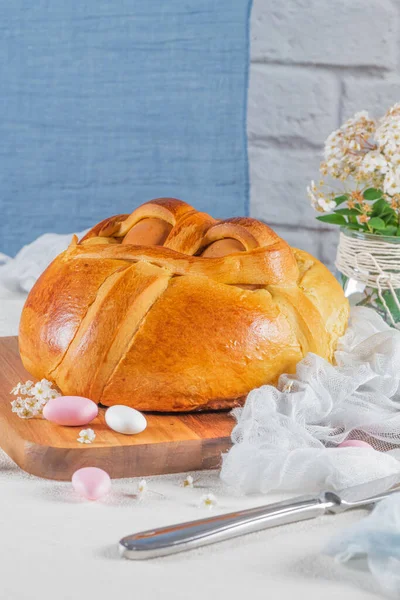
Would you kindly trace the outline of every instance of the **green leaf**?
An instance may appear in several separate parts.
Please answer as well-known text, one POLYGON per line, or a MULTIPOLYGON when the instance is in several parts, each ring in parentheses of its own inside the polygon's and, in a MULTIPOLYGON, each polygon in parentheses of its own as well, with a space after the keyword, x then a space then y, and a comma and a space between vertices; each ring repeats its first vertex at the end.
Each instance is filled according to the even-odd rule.
POLYGON ((384 220, 387 226, 393 226, 397 225, 397 220, 395 211, 389 205, 382 197, 381 199, 376 201, 372 206, 372 210, 371 217, 379 217, 384 220))
POLYGON ((380 217, 386 222, 384 223, 388 226, 396 226, 397 228, 398 222, 394 215, 389 214, 385 214, 380 217))
POLYGON ((386 200, 380 199, 374 202, 372 206, 373 210, 371 216, 374 217, 379 217, 384 219, 387 225, 395 214, 394 210, 390 207, 386 200))
POLYGON ((360 215, 360 211, 359 211, 355 209, 346 208, 342 209, 338 209, 334 211, 336 215, 337 214, 349 216, 355 216, 360 215))
POLYGON ((348 200, 348 195, 346 194, 344 195, 343 195, 336 197, 333 199, 337 205, 339 205, 348 200))
POLYGON ((381 190, 374 188, 369 188, 363 192, 363 197, 367 200, 377 200, 383 197, 383 193, 381 190))
POLYGON ((317 219, 323 222, 333 224, 342 225, 346 225, 347 223, 345 219, 342 215, 336 214, 328 214, 321 216, 317 217, 317 219))
POLYGON ((385 216, 381 217, 384 220, 387 227, 395 227, 397 230, 398 225, 398 221, 396 217, 391 215, 385 216))
POLYGON ((386 225, 382 218, 376 217, 372 217, 368 222, 369 227, 373 227, 372 228, 377 230, 381 230, 385 229, 386 225))
POLYGON ((380 232, 384 235, 389 236, 395 236, 398 228, 396 226, 390 225, 388 226, 387 226, 380 232))
POLYGON ((346 224, 346 228, 352 230, 354 230, 368 232, 368 227, 362 224, 355 224, 349 223, 351 224, 346 224))

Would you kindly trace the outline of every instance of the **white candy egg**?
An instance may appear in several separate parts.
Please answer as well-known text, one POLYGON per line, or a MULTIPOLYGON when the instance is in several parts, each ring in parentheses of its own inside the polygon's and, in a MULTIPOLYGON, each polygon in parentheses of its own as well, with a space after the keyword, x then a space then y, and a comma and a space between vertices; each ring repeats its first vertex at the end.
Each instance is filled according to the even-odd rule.
POLYGON ((147 426, 147 421, 143 414, 136 410, 130 407, 122 405, 116 405, 107 409, 105 416, 105 420, 108 426, 113 430, 119 433, 130 435, 133 434, 137 434, 145 430, 147 426))

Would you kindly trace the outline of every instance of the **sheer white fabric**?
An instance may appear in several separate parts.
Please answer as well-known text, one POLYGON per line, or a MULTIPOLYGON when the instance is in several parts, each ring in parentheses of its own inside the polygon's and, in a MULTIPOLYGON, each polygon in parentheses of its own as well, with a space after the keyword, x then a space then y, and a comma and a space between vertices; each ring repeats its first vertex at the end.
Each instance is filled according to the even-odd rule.
POLYGON ((391 450, 400 444, 400 331, 392 329, 372 310, 356 306, 352 310, 349 328, 337 347, 335 367, 319 356, 310 353, 298 364, 296 375, 281 375, 278 387, 264 386, 251 392, 244 407, 233 411, 238 422, 232 434, 233 447, 223 458, 221 477, 224 482, 242 493, 265 492, 273 490, 313 491, 325 487, 337 489, 400 472, 400 464, 391 450), (351 447, 335 448, 339 443, 350 438, 367 440, 375 449, 351 447))
POLYGON ((390 597, 399 598, 400 594, 400 494, 396 494, 378 504, 370 515, 338 534, 327 546, 326 553, 334 557, 340 562, 346 562, 354 558, 365 557, 370 571, 381 587, 390 597))

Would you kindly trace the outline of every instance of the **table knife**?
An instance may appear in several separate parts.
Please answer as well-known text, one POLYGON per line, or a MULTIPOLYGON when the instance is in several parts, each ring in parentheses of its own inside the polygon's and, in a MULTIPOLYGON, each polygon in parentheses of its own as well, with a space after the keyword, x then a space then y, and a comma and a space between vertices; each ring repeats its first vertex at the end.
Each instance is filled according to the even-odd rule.
POLYGON ((400 491, 400 474, 351 487, 340 491, 324 491, 316 496, 304 496, 285 501, 254 508, 232 512, 137 533, 122 538, 118 544, 121 556, 131 559, 141 560, 164 556, 196 548, 268 528, 314 518, 326 514, 337 514, 353 508, 369 507, 392 494, 400 491))

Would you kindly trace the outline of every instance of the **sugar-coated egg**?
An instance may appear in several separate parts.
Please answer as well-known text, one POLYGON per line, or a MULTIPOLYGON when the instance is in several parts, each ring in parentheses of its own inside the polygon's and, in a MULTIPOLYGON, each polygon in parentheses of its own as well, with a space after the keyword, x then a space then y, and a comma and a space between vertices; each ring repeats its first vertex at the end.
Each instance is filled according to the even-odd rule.
POLYGON ((147 426, 147 422, 142 413, 130 407, 122 405, 116 405, 107 409, 105 416, 105 420, 108 426, 113 430, 119 433, 126 434, 137 434, 145 430, 147 426))
POLYGON ((359 440, 353 439, 355 440, 349 440, 345 441, 338 445, 339 449, 341 447, 365 447, 372 448, 372 446, 366 442, 359 440))
POLYGON ((97 404, 88 398, 77 396, 61 396, 53 399, 50 399, 43 409, 43 415, 45 419, 57 424, 67 426, 80 426, 85 425, 92 421, 98 414, 98 408, 97 404))
POLYGON ((107 472, 97 467, 87 467, 77 470, 72 477, 72 486, 77 493, 87 499, 92 500, 96 500, 108 493, 111 487, 111 479, 107 472))

